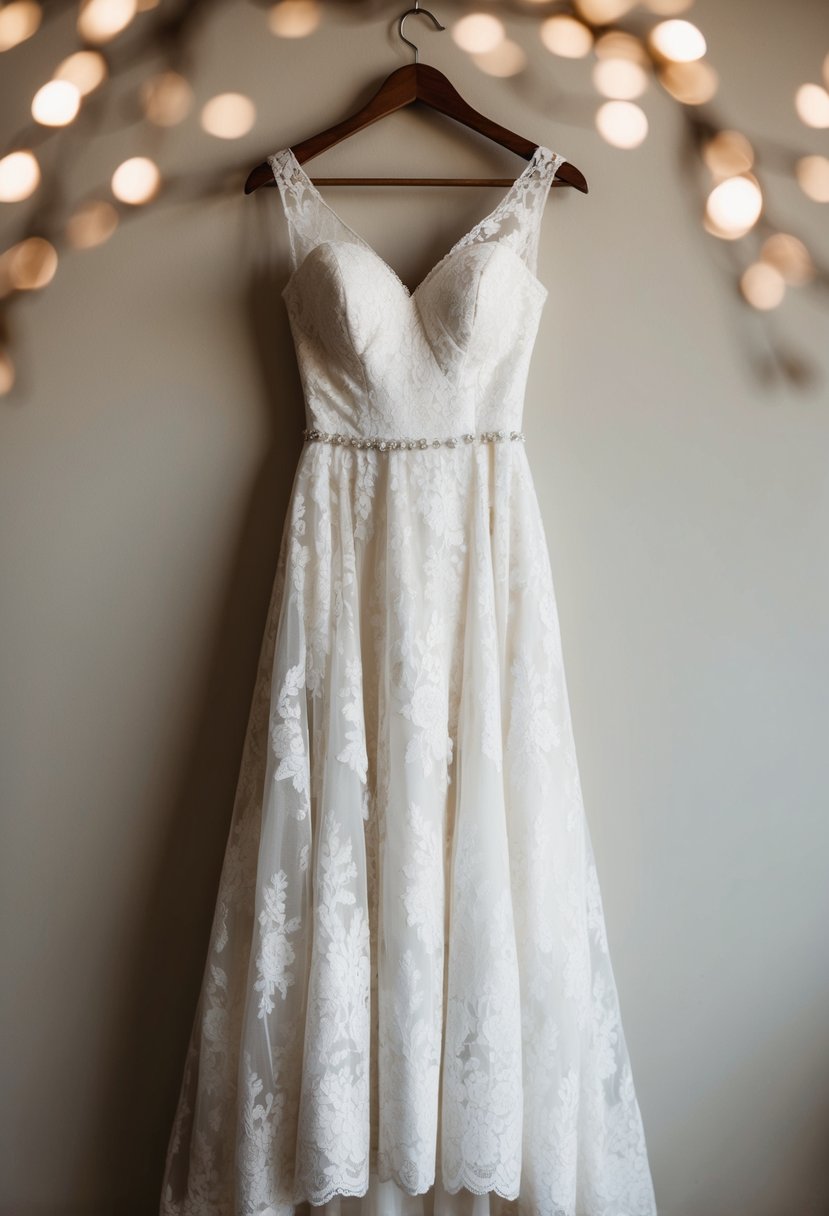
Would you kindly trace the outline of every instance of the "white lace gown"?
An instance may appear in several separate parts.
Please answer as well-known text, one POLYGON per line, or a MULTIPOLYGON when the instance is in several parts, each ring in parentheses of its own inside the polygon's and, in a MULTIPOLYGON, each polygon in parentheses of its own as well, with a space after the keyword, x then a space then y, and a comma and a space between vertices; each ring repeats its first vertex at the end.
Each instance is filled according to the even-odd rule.
POLYGON ((305 394, 307 427, 284 530, 204 975, 163 1182, 161 1216, 290 1216, 317 1206, 327 1216, 653 1216, 656 1209, 643 1129, 623 1030, 575 753, 549 556, 521 428, 526 376, 547 290, 535 275, 538 235, 552 177, 564 157, 541 146, 492 212, 460 239, 413 291, 325 202, 289 148, 269 157, 287 219, 293 273, 283 291, 305 394))

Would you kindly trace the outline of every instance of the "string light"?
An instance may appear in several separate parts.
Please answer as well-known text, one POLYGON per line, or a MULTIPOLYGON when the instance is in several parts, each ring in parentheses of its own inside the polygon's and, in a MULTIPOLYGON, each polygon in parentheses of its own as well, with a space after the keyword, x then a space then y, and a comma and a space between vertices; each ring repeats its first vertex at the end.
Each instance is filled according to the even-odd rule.
POLYGON ((799 239, 788 233, 778 232, 767 238, 762 247, 760 255, 761 260, 775 267, 788 285, 802 285, 815 278, 815 267, 807 248, 799 239))
POLYGON ((810 155, 797 160, 795 167, 796 179, 803 193, 813 201, 825 203, 829 201, 829 158, 818 155, 810 155))
POLYGON ((768 310, 778 307, 784 297, 786 286, 783 277, 775 267, 765 262, 760 261, 750 264, 742 275, 740 281, 740 288, 747 301, 755 308, 761 310, 768 310))
POLYGON ((82 97, 88 95, 104 81, 108 72, 106 61, 100 52, 92 50, 74 52, 62 61, 55 70, 54 79, 67 81, 75 85, 82 97))
POLYGON ((77 19, 77 30, 82 37, 93 43, 104 43, 113 39, 131 23, 137 11, 136 0, 83 0, 77 19))
POLYGON ((713 188, 708 197, 706 204, 706 214, 711 223, 714 234, 729 239, 735 239, 742 236, 752 228, 761 214, 763 201, 759 184, 753 176, 745 174, 725 179, 713 188))
POLYGON ((140 91, 140 101, 147 119, 155 125, 162 127, 173 126, 184 120, 191 108, 193 97, 191 86, 183 76, 173 71, 166 71, 153 76, 142 84, 140 91))
POLYGON ((704 59, 690 62, 666 63, 659 68, 658 77, 661 85, 676 100, 685 105, 702 105, 711 100, 717 91, 719 81, 715 70, 704 59))
POLYGON ((68 220, 66 226, 66 236, 70 245, 77 249, 87 249, 102 244, 111 237, 118 227, 119 218, 116 208, 106 200, 90 200, 79 207, 68 220))
POLYGON ((34 0, 14 0, 0 9, 0 51, 9 50, 31 37, 38 29, 42 20, 42 7, 34 0))
POLYGON ((17 202, 29 197, 37 188, 41 179, 39 164, 33 153, 28 150, 19 150, 8 154, 0 160, 0 202, 17 202))
POLYGON ((42 86, 36 93, 32 101, 31 112, 36 121, 46 126, 65 126, 74 119, 80 107, 81 95, 76 85, 67 80, 51 80, 42 86))
POLYGON ((686 20, 678 19, 669 19, 658 24, 650 31, 649 40, 656 53, 665 59, 679 63, 689 62, 701 58, 706 52, 706 43, 702 34, 696 26, 686 20))
POLYGON ((594 67, 592 77, 597 91, 604 96, 612 99, 631 100, 641 95, 647 89, 648 77, 642 66, 628 59, 618 58, 605 58, 598 61, 594 67))
POLYGON ((648 120, 643 110, 633 102, 618 100, 605 102, 598 110, 596 116, 596 128, 607 143, 622 149, 630 149, 642 143, 647 136, 648 128, 648 120))
POLYGON ((720 179, 737 175, 751 169, 754 162, 754 151, 748 139, 741 133, 735 130, 721 130, 703 146, 703 159, 714 177, 720 179))
POLYGON ((7 395, 11 390, 14 384, 15 376, 15 369, 9 352, 5 350, 0 350, 0 395, 7 395))
POLYGON ((136 156, 123 162, 112 175, 111 186, 113 193, 120 201, 139 206, 149 201, 159 192, 161 179, 159 170, 153 161, 146 157, 136 156))
POLYGON ((569 58, 581 58, 587 55, 593 46, 593 35, 589 27, 575 18, 565 14, 557 14, 545 19, 540 28, 541 41, 549 51, 559 56, 569 58))
POLYGON ((312 0, 281 0, 270 8, 268 16, 268 23, 270 31, 277 36, 285 38, 301 38, 310 35, 319 26, 321 19, 319 4, 312 0))
POLYGON ((500 43, 493 50, 472 55, 472 59, 480 69, 491 76, 500 77, 507 77, 515 75, 522 71, 526 65, 527 58, 522 46, 510 39, 506 38, 500 43))
POLYGON ((453 26, 451 31, 453 39, 460 48, 470 53, 483 54, 493 51, 505 37, 505 29, 500 19, 491 14, 483 13, 471 13, 457 21, 453 26))
POLYGON ((814 128, 824 128, 829 127, 829 92, 819 84, 807 83, 799 87, 795 96, 795 106, 798 116, 805 125, 814 128))
POLYGON ((56 272, 58 260, 57 252, 52 244, 44 238, 36 236, 26 238, 6 251, 3 259, 6 276, 11 288, 24 291, 40 289, 50 282, 56 272))
POLYGON ((206 132, 218 138, 233 139, 243 136, 254 126, 256 112, 252 100, 243 94, 230 92, 215 96, 204 105, 201 112, 201 125, 206 132))

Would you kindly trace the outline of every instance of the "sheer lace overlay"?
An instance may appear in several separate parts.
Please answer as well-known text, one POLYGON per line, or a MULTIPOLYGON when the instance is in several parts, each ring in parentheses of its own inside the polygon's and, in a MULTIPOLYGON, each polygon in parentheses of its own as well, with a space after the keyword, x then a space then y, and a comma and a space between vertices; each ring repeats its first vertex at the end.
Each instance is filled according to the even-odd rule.
POLYGON ((296 470, 270 604, 202 986, 166 1163, 160 1216, 291 1216, 317 1208, 328 1216, 653 1216, 656 1205, 605 930, 600 890, 579 782, 548 549, 525 446, 519 442, 352 445, 349 439, 424 439, 520 430, 527 369, 547 289, 535 277, 539 230, 551 178, 563 157, 540 147, 498 205, 451 248, 413 291, 323 200, 288 148, 270 158, 290 234, 291 275, 283 292, 305 392, 307 428, 338 439, 305 444, 296 470))

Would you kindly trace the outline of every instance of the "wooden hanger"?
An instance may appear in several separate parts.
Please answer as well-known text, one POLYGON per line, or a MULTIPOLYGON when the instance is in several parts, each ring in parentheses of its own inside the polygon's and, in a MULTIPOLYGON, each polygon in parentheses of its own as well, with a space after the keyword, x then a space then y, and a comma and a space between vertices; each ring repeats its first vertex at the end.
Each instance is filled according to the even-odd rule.
MULTIPOLYGON (((431 12, 420 7, 419 0, 415 0, 415 5, 402 14, 398 23, 399 36, 415 50, 415 60, 389 74, 376 92, 364 106, 338 123, 302 141, 291 148, 297 160, 301 164, 382 118, 415 102, 420 102, 493 140, 528 161, 539 146, 489 119, 471 107, 460 95, 445 75, 434 67, 419 63, 419 48, 402 33, 405 17, 414 14, 427 16, 438 30, 446 29, 431 12)), ((513 178, 318 177, 312 179, 315 185, 354 184, 387 185, 512 185, 513 178)), ((570 185, 586 194, 589 188, 581 171, 566 160, 558 168, 551 186, 570 185)), ((271 167, 266 160, 251 170, 245 182, 244 191, 247 195, 262 186, 275 186, 275 181, 271 167)))

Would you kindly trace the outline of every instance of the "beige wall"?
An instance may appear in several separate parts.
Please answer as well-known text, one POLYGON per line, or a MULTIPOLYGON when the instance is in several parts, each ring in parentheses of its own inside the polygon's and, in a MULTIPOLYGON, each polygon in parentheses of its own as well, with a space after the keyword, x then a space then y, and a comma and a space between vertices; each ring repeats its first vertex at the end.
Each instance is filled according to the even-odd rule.
MULTIPOLYGON (((623 1011, 662 1216, 814 1216, 827 1210, 827 792, 829 311, 816 292, 792 295, 770 326, 820 367, 814 388, 758 387, 748 363, 765 345, 766 328, 734 299, 723 249, 702 232, 692 185, 678 174, 679 112, 653 88, 645 100, 652 131, 636 153, 613 151, 592 132, 588 66, 548 59, 523 20, 513 28, 533 52, 528 81, 495 81, 476 72, 446 35, 423 37, 424 57, 447 71, 473 105, 568 156, 586 172, 591 192, 554 191, 545 217, 540 273, 550 289, 529 384, 525 425, 553 561, 577 745, 623 1011)), ((4 853, 4 1133, 0 1211, 17 1216, 152 1214, 202 965, 263 621, 302 424, 298 383, 280 290, 285 278, 285 229, 275 190, 253 195, 158 206, 136 217, 99 250, 65 254, 54 283, 15 312, 19 391, 0 405, 4 853)), ((339 117, 385 72, 404 60, 381 15, 358 22, 334 12, 316 37, 291 46, 263 36, 260 10, 225 4, 204 24, 195 47, 197 100, 227 89, 249 89, 260 111, 254 131, 229 147, 199 133, 195 118, 152 145, 133 127, 79 135, 67 158, 65 188, 79 194, 137 151, 157 154, 164 169, 252 163, 339 117)), ((800 127, 790 102, 797 83, 817 77, 829 40, 825 3, 706 0, 692 11, 708 36, 728 122, 825 154, 828 136, 800 127)), ((331 189, 331 202, 412 284, 496 198, 497 191, 331 189)), ((387 120, 314 163, 314 172, 520 170, 518 160, 411 110, 387 120)), ((31 94, 72 44, 70 11, 3 60, 6 134, 23 122, 31 94)), ((804 201, 786 174, 769 170, 774 208, 827 258, 826 209, 804 201)), ((7 240, 24 207, 5 208, 7 240)))

